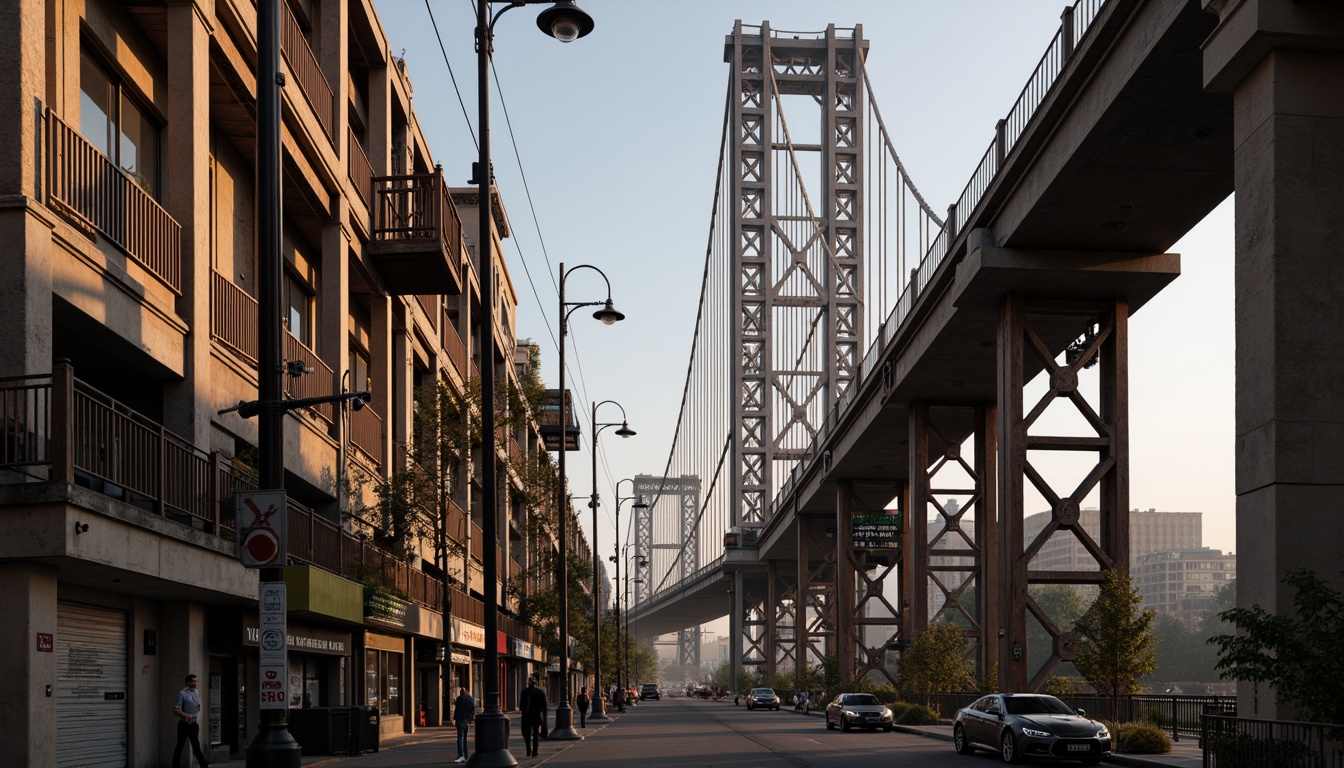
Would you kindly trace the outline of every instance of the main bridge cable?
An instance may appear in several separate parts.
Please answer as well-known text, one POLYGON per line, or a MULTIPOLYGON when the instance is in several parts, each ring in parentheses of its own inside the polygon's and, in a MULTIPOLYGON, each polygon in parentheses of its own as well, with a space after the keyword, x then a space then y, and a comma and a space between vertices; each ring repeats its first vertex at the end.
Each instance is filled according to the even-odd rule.
MULTIPOLYGON (((732 85, 730 77, 725 99, 724 118, 721 136, 721 144, 711 214, 711 219, 695 326, 677 423, 675 427, 668 459, 658 489, 654 494, 649 506, 654 507, 660 500, 675 459, 678 439, 681 434, 689 400, 696 356, 700 348, 700 335, 704 318, 705 307, 708 295, 716 225, 720 223, 717 214, 723 190, 723 181, 725 173, 725 158, 727 147, 727 136, 731 117, 732 85)), ((731 429, 727 437, 731 442, 731 429)), ((710 494, 702 494, 706 500, 710 494)), ((687 543, 683 542, 683 552, 687 543)), ((680 559, 674 559, 673 565, 680 559)))
POLYGON ((925 214, 931 218, 941 229, 946 223, 939 217, 927 203, 914 184, 892 143, 890 134, 886 127, 880 112, 866 68, 864 57, 858 55, 858 64, 869 99, 869 104, 877 121, 884 145, 893 160, 902 180, 918 203, 925 214))

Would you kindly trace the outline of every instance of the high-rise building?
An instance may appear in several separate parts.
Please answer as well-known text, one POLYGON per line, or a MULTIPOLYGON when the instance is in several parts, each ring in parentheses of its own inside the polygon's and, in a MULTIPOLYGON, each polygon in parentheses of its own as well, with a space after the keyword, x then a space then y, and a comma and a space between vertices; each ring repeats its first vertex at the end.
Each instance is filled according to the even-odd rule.
MULTIPOLYGON (((81 764, 94 754, 107 764, 167 765, 174 741, 169 709, 188 672, 200 679, 202 745, 218 760, 242 753, 258 728, 260 686, 258 572, 242 567, 236 550, 233 494, 257 489, 258 421, 229 408, 258 398, 260 296, 266 276, 259 261, 257 19, 254 3, 90 1, 69 3, 8 2, 0 30, 0 238, 6 244, 0 270, 0 492, 0 650, 0 713, 7 727, 7 765, 81 764)), ((526 523, 554 502, 532 505, 519 464, 543 450, 536 422, 510 420, 496 441, 427 453, 416 397, 443 388, 453 403, 470 405, 470 379, 489 366, 501 388, 521 374, 515 364, 517 296, 500 255, 491 291, 496 355, 480 360, 482 291, 469 245, 510 236, 501 200, 447 187, 413 107, 411 81, 370 2, 306 0, 281 3, 282 91, 281 165, 282 341, 287 399, 318 398, 367 389, 372 395, 362 409, 329 402, 289 411, 284 418, 289 706, 356 705, 377 707, 385 734, 412 730, 421 705, 434 725, 446 715, 444 689, 478 689, 485 638, 482 588, 489 582, 545 586, 556 544, 526 523), (373 489, 392 479, 434 474, 446 482, 416 487, 436 497, 429 520, 383 516, 373 489), (499 519, 499 574, 482 573, 484 515, 499 519), (484 510, 473 467, 501 465, 497 509, 484 510), (478 205, 490 204, 494 231, 478 233, 478 205)), ((528 674, 547 671, 539 636, 514 618, 512 590, 500 597, 501 692, 508 707, 528 674)), ((467 46, 471 29, 451 30, 467 46)))

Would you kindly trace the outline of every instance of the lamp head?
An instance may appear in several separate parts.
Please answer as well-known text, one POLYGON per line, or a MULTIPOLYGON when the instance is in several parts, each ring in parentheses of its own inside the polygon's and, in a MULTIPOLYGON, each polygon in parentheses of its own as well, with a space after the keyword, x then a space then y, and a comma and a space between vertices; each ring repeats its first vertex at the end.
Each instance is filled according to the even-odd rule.
POLYGON ((637 497, 635 502, 632 506, 632 508, 637 509, 647 509, 651 507, 648 503, 644 502, 642 496, 637 497))
POLYGON ((594 27, 594 22, 591 16, 577 6, 574 0, 559 0, 550 8, 540 13, 537 19, 538 27, 546 34, 564 43, 571 42, 590 33, 594 27))
POLYGON ((627 421, 623 421, 620 427, 615 432, 615 434, 623 438, 628 438, 637 434, 634 430, 629 429, 627 421))
POLYGON ((593 317, 607 325, 611 325, 625 318, 624 314, 614 308, 613 303, 611 299, 607 299, 603 307, 593 313, 593 317))

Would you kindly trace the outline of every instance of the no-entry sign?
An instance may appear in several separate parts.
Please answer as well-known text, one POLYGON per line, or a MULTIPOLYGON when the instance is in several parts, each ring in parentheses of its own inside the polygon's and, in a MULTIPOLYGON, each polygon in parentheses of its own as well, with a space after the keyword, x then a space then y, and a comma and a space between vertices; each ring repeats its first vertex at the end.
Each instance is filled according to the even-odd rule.
POLYGON ((240 560, 246 568, 282 567, 285 563, 285 538, 286 498, 283 490, 268 490, 237 494, 236 498, 235 517, 240 560))

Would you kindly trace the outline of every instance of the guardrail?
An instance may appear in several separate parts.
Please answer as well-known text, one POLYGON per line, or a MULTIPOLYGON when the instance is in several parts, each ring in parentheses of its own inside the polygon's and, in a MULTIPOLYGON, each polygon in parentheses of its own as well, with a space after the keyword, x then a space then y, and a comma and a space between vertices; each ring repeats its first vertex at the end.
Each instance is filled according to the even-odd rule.
POLYGON ((1212 714, 1204 716, 1201 743, 1203 747, 1205 768, 1259 768, 1266 765, 1275 768, 1344 768, 1344 725, 1247 719, 1212 714))

